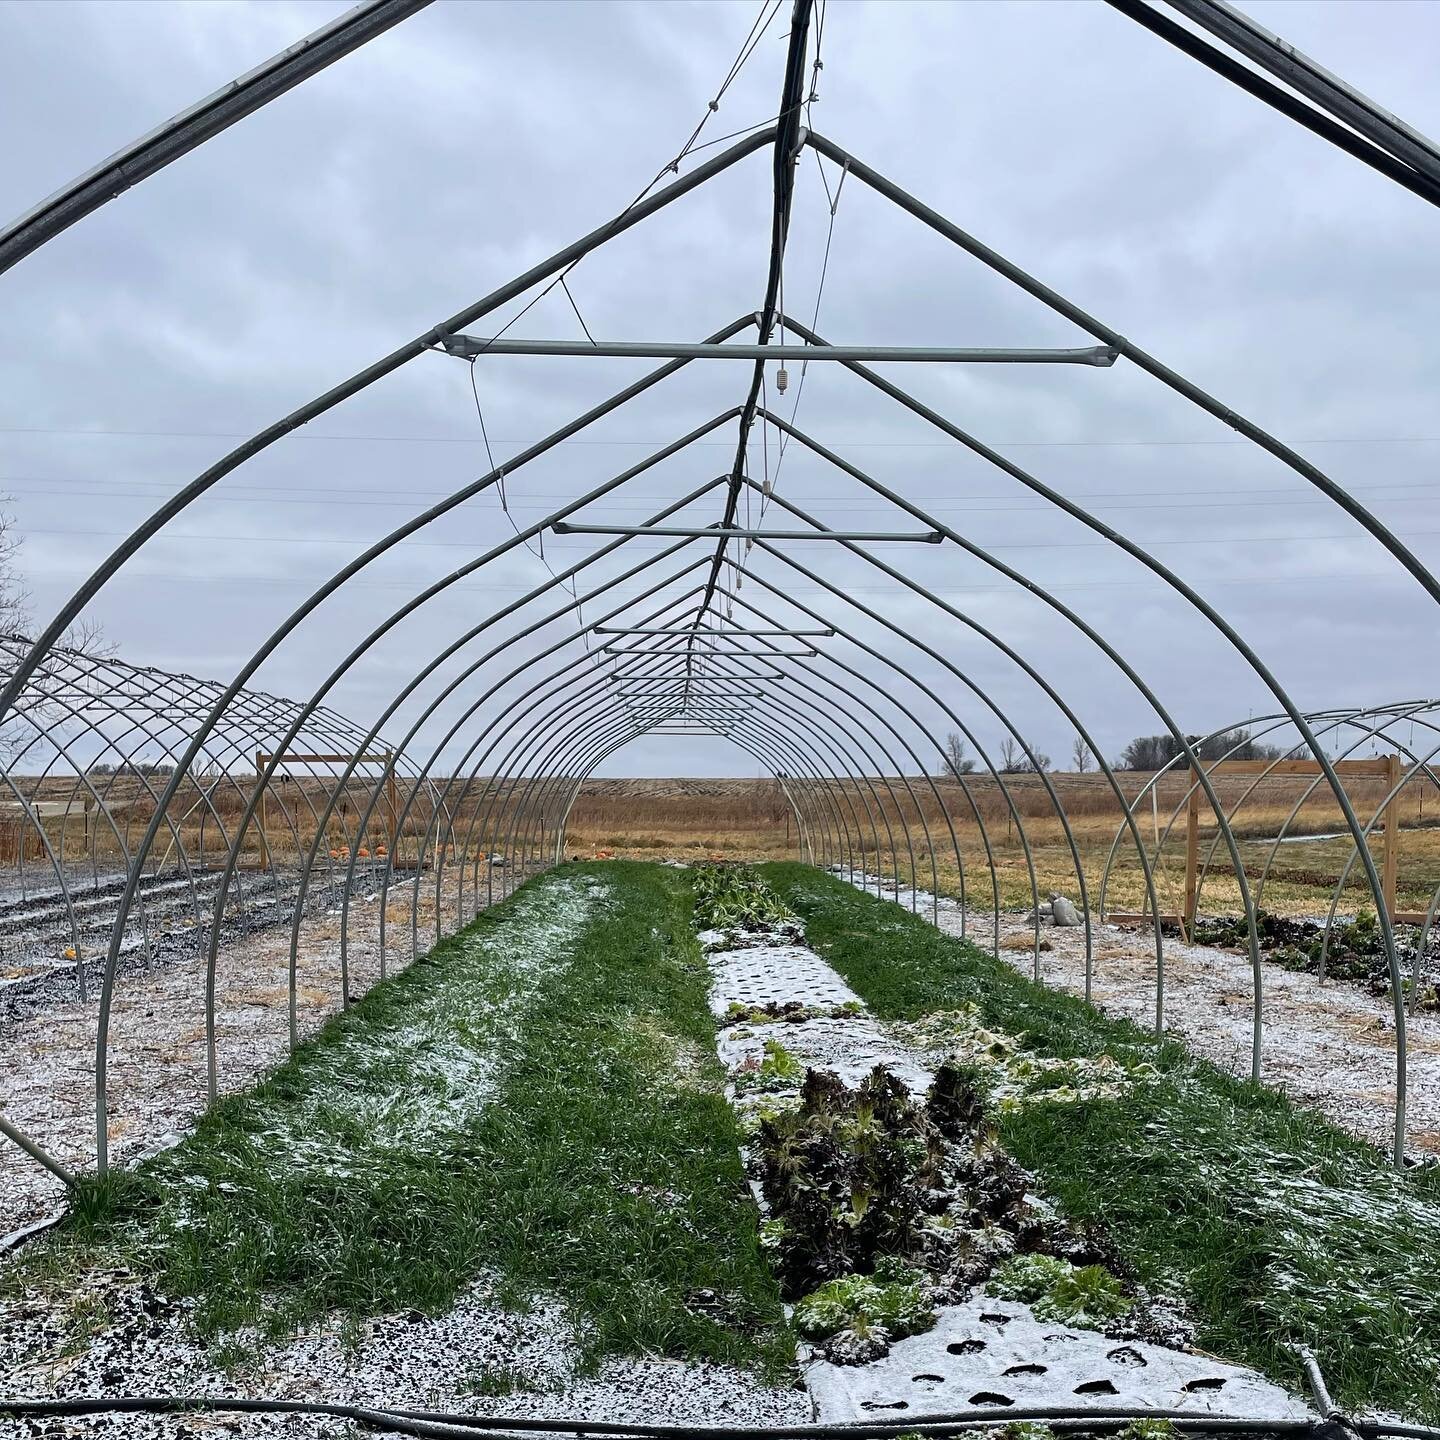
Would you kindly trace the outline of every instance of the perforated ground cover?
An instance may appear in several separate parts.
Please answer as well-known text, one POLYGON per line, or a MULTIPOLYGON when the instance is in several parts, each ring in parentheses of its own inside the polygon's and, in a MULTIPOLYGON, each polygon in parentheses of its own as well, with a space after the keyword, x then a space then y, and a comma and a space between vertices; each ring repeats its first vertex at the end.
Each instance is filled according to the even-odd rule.
POLYGON ((1423 1419, 1440 1419, 1440 1295, 1433 1258, 1440 1253, 1440 1177, 1429 1171, 1398 1173, 1379 1151, 1277 1093, 1234 1079, 1167 1038, 1163 1043, 1125 1021, 1107 1017, 1075 997, 1038 987, 971 945, 937 931, 926 919, 805 866, 763 866, 765 877, 804 921, 808 942, 880 1018, 916 1024, 939 1012, 973 1005, 987 1023, 1058 1059, 1140 1056, 1158 1072, 1154 1083, 1054 1106, 1019 1107, 1001 1116, 1002 1142, 1076 1218, 1099 1220, 1143 1282, 1182 1292, 1197 1323, 1200 1345, 1300 1386, 1302 1376, 1289 1344, 1301 1340, 1316 1350, 1337 1398, 1353 1408, 1383 1407, 1423 1419))
MULTIPOLYGON (((1135 1316, 1118 1316, 1108 1330, 1059 1322, 983 1283, 963 1286, 959 1304, 938 1283, 929 1293, 935 1316, 917 1334, 892 1336, 862 1324, 840 1345, 803 1348, 803 1373, 818 1419, 828 1422, 938 1418, 960 1409, 1029 1407, 1101 1410, 1118 1406, 1185 1413, 1297 1419, 1309 1413, 1305 1403, 1251 1368, 1138 1338, 1135 1316)), ((1148 1082, 1149 1070, 1128 1069, 1106 1056, 1061 1062, 1031 1055, 1010 1036, 982 1026, 970 1010, 939 1012, 908 1021, 885 1019, 871 1012, 833 967, 804 943, 783 943, 763 929, 703 934, 711 975, 711 1009, 724 1024, 718 1042, 737 1108, 753 1121, 802 1102, 799 1091, 806 1072, 825 1071, 856 1088, 879 1066, 916 1098, 924 1096, 943 1063, 984 1061, 998 1105, 1067 1108, 1069 1095, 1107 1092, 1148 1082)), ((962 1227, 978 1220, 958 1197, 943 1222, 962 1227)), ((763 1126, 749 1141, 752 1176, 764 1173, 756 1148, 765 1144, 763 1126)), ((1046 1197, 1026 1195, 1026 1206, 1037 1217, 1050 1209, 1046 1197)), ((816 1184, 840 1155, 816 1161, 816 1184)), ((801 1300, 795 1316, 803 1335, 809 1300, 801 1300)), ((803 1193, 806 1213, 816 1201, 813 1187, 803 1193)), ((765 1185, 755 1183, 757 1202, 766 1207, 765 1185)), ((1174 1317, 1169 1328, 1183 1333, 1184 1317, 1174 1317)), ((787 1164, 804 1152, 788 1151, 787 1164)))

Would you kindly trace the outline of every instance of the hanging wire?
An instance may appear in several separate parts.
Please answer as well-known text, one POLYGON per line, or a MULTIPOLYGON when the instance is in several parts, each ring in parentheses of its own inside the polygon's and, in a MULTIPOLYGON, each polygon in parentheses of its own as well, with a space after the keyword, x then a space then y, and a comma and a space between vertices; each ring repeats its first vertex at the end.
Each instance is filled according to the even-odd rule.
MULTIPOLYGON (((504 468, 496 465, 488 435, 474 371, 474 358, 470 363, 470 377, 474 401, 489 469, 497 474, 497 487, 503 512, 517 537, 521 531, 509 509, 504 468)), ((544 554, 543 529, 536 534, 537 546, 533 548, 529 540, 522 540, 523 547, 543 564, 552 577, 567 589, 575 602, 575 608, 586 649, 590 651, 590 639, 588 631, 584 631, 583 607, 578 599, 578 591, 573 577, 562 582, 544 554)))
MULTIPOLYGON (((783 0, 762 0, 761 8, 748 36, 725 78, 689 137, 674 158, 661 167, 654 176, 612 220, 608 228, 612 233, 621 220, 642 201, 667 174, 678 174, 680 165, 697 147, 697 140, 712 115, 718 112, 721 100, 739 75, 778 12, 783 0)), ((488 340, 488 344, 502 337, 526 314, 559 285, 564 286, 567 278, 587 256, 581 254, 567 265, 488 340)), ((772 122, 766 121, 735 133, 745 133, 772 122)), ((592 249, 598 249, 607 236, 599 240, 592 249)), ((483 347, 474 358, 486 352, 483 347)))
POLYGON ((561 279, 562 288, 580 325, 586 336, 592 345, 596 344, 593 336, 580 311, 571 291, 562 274, 561 279))
MULTIPOLYGON (((815 151, 816 163, 829 206, 827 232, 810 327, 813 332, 817 329, 828 270, 839 200, 849 168, 847 162, 832 194, 821 156, 815 151)), ((810 89, 805 102, 805 122, 808 129, 812 126, 811 107, 819 100, 818 85, 820 72, 824 68, 822 55, 826 0, 820 0, 817 27, 816 50, 812 68, 810 89)), ((763 524, 772 496, 777 486, 780 470, 790 437, 783 431, 779 438, 776 465, 773 476, 766 470, 760 512, 759 523, 763 524)), ((792 426, 795 422, 803 395, 809 361, 803 361, 789 418, 792 426)), ((783 267, 781 277, 781 309, 783 318, 783 267)), ((768 424, 762 427, 762 437, 768 430, 768 424)))
MULTIPOLYGON (((762 0, 757 16, 719 88, 681 149, 611 221, 611 229, 642 201, 667 174, 677 173, 684 159, 696 149, 699 137, 712 115, 718 112, 721 100, 740 74, 778 13, 783 0, 762 0)), ((469 361, 472 392, 490 469, 497 471, 487 433, 474 372, 475 361, 484 354, 489 344, 502 337, 525 315, 558 286, 562 287, 576 317, 592 345, 596 343, 567 283, 567 278, 586 256, 581 255, 565 267, 504 324, 469 361)), ((583 609, 573 577, 565 583, 572 596, 587 652, 591 651, 590 635, 584 628, 583 609)), ((497 478, 502 510, 518 536, 519 529, 509 511, 504 472, 500 468, 497 478)), ((544 554, 543 535, 541 531, 538 552, 528 542, 522 542, 528 552, 540 559, 554 579, 559 580, 544 554)), ((761 127, 753 124, 739 135, 761 127)))

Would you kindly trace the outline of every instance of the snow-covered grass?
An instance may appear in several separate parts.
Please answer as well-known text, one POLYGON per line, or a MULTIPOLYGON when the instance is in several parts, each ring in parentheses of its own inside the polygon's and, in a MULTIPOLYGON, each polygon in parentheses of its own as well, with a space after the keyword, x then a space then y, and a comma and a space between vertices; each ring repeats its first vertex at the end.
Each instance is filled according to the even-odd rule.
POLYGON ((252 1091, 220 1101, 173 1151, 78 1191, 71 1220, 0 1280, 0 1292, 59 1293, 70 1276, 117 1264, 150 1278, 165 1295, 193 1297, 201 1334, 240 1332, 247 1345, 280 1337, 326 1313, 362 1317, 412 1310, 439 1316, 481 1275, 505 1305, 558 1302, 573 1323, 584 1363, 610 1353, 682 1355, 780 1368, 791 1354, 777 1293, 761 1256, 738 1157, 738 1130, 723 1096, 699 953, 691 935, 689 887, 676 871, 626 864, 566 867, 536 879, 331 1023, 252 1091))
POLYGON ((1079 1091, 1069 1104, 1015 1106, 1002 1113, 1001 1140, 1076 1220, 1096 1220, 1145 1285, 1183 1295, 1200 1326, 1199 1344, 1284 1379, 1301 1379, 1290 1342, 1303 1341, 1316 1351, 1336 1397, 1351 1407, 1378 1406, 1440 1420, 1440 1289, 1433 1278, 1440 1247, 1440 1178, 1434 1171, 1398 1174, 1377 1150, 1275 1092, 1245 1083, 1196 1058, 1176 1040, 1158 1041, 1127 1021, 1105 1016, 1076 997, 1035 986, 1006 965, 895 906, 804 866, 772 865, 764 875, 805 922, 808 941, 883 1020, 921 1022, 944 1011, 963 1011, 1040 1056, 1093 1064, 1106 1055, 1146 1071, 1147 1084, 1079 1091))

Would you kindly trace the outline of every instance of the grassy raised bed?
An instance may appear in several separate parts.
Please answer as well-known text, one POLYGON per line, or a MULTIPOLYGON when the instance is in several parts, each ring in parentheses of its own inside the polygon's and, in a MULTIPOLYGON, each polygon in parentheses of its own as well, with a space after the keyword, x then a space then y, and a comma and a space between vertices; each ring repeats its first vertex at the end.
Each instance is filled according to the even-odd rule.
POLYGON ((794 1355, 775 1284, 762 1256, 738 1152, 739 1130, 723 1094, 703 967, 690 924, 691 891, 682 873, 649 864, 570 865, 536 879, 332 1022, 259 1085, 210 1109, 187 1139, 164 1156, 81 1189, 73 1217, 2 1283, 60 1285, 68 1269, 122 1260, 173 1294, 196 1296, 198 1327, 213 1334, 252 1322, 274 1336, 329 1310, 358 1317, 412 1308, 441 1313, 468 1282, 486 1275, 507 1304, 556 1298, 572 1312, 584 1358, 643 1353, 729 1361, 777 1373, 794 1355))
POLYGON ((966 942, 942 934, 921 918, 807 866, 772 863, 763 874, 806 924, 807 938, 882 1018, 911 1019, 973 1002, 994 1028, 1024 1036, 1027 1049, 1060 1057, 1143 1053, 1161 1074, 1119 1098, 1027 1108, 1001 1122, 1005 1147, 1039 1176, 1073 1219, 1098 1219, 1146 1285, 1183 1295, 1200 1326, 1200 1345, 1298 1385, 1301 1373, 1288 1343, 1301 1340, 1315 1349, 1337 1398, 1352 1408, 1369 1404, 1440 1420, 1440 1181, 1433 1171, 1399 1175, 1376 1149, 1271 1090, 1244 1082, 1195 1057, 1175 1039, 1159 1042, 1127 1021, 1107 1017, 1077 998, 1038 986, 966 942))

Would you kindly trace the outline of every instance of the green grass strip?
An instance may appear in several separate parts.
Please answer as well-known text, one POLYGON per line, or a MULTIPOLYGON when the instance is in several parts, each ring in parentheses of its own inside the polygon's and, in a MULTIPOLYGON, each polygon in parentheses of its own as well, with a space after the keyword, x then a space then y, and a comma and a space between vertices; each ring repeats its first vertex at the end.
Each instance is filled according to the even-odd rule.
POLYGON ((253 1322, 274 1336, 329 1310, 360 1317, 412 1308, 439 1314, 468 1282, 486 1275, 507 1304, 557 1298, 570 1309, 587 1363, 611 1353, 654 1353, 748 1364, 776 1374, 794 1355, 775 1285, 762 1256, 740 1161, 738 1127, 723 1095, 703 964, 690 927, 691 892, 683 873, 650 864, 571 865, 537 878, 332 1022, 256 1088, 215 1105, 186 1140, 165 1155, 81 1192, 72 1221, 27 1261, 21 1283, 47 1267, 55 1284, 70 1266, 121 1258, 173 1293, 197 1297, 196 1324, 210 1334, 253 1322))
POLYGON ((1142 1054, 1160 1070, 1160 1079, 1118 1099, 1026 1108, 1002 1121, 1002 1141, 1074 1218, 1098 1220, 1146 1285, 1183 1296, 1199 1323, 1199 1345, 1299 1386, 1301 1373, 1287 1343, 1301 1340, 1315 1349, 1336 1397, 1346 1406, 1385 1406, 1417 1418, 1440 1420, 1440 1183, 1433 1172, 1399 1175, 1378 1150, 1273 1091, 1243 1082, 1196 1058, 1176 1040, 1156 1041, 1128 1021, 1108 1018, 1076 997, 1034 985, 1014 970, 899 908, 807 866, 773 863, 762 868, 766 879, 805 922, 808 939, 882 1018, 907 1019, 973 1002, 994 1028, 1023 1036, 1026 1049, 1059 1057, 1142 1054))

